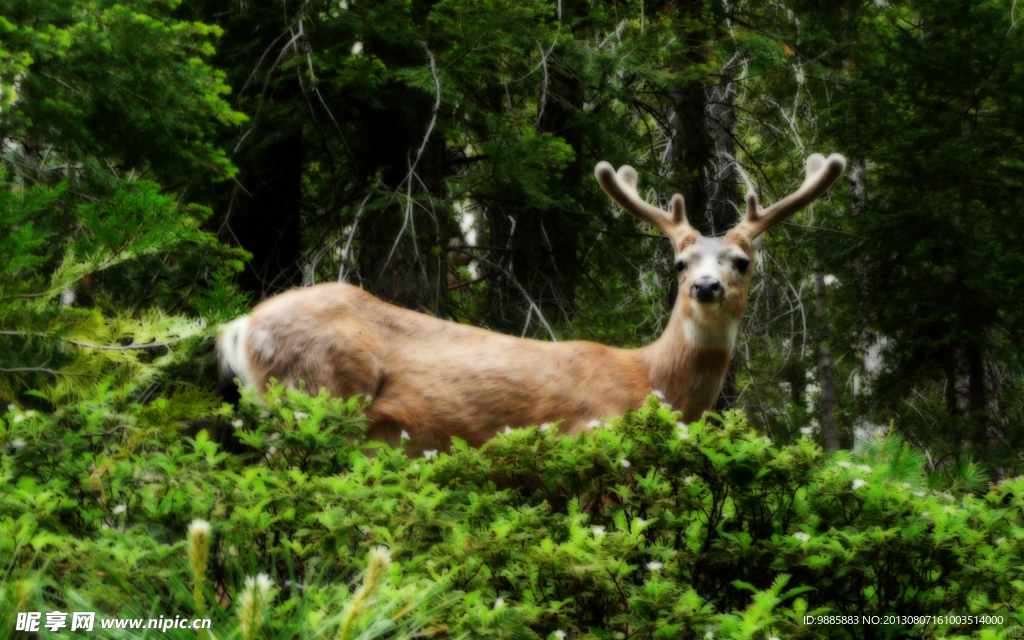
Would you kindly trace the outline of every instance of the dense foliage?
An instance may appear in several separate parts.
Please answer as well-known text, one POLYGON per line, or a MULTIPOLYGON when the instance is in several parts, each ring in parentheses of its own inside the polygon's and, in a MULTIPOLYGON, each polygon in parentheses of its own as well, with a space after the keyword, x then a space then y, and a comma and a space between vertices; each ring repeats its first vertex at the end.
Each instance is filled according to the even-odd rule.
POLYGON ((8 486, 0 511, 3 552, 12 562, 3 595, 5 621, 17 610, 99 609, 106 615, 149 617, 152 610, 213 619, 215 636, 229 638, 242 623, 245 578, 263 572, 274 585, 259 614, 268 637, 407 637, 416 630, 456 637, 554 637, 721 638, 805 637, 852 638, 954 636, 985 628, 1000 634, 1019 620, 1024 576, 1024 483, 1015 479, 982 494, 929 490, 922 457, 892 441, 849 455, 827 457, 808 439, 777 448, 733 413, 683 426, 668 406, 651 397, 643 408, 574 439, 557 436, 549 426, 513 431, 476 450, 456 443, 452 451, 415 459, 385 447, 366 455, 358 402, 315 398, 277 388, 264 404, 243 404, 236 425, 247 454, 224 453, 203 430, 191 439, 169 439, 158 407, 134 404, 115 417, 78 410, 51 414, 6 412, 0 444, 15 449, 3 457, 2 478, 8 486), (806 624, 803 616, 881 616, 912 612, 1003 616, 1001 624, 806 624), (184 531, 195 517, 212 523, 207 561, 197 575, 184 531), (369 594, 348 588, 364 574, 377 584, 369 594))

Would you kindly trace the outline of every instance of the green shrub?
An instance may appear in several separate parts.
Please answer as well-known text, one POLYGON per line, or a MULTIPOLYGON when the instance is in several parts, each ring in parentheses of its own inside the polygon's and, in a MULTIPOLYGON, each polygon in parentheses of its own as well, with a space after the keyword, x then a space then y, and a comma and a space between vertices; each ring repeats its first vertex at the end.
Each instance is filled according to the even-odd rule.
POLYGON ((363 439, 362 401, 309 396, 277 387, 260 405, 248 402, 221 420, 233 422, 245 451, 225 454, 204 430, 188 440, 175 437, 176 406, 210 415, 226 410, 202 404, 199 396, 126 406, 115 416, 103 413, 99 402, 46 414, 9 409, 0 425, 0 567, 6 570, 0 614, 3 629, 12 629, 16 611, 91 610, 118 616, 186 615, 212 618, 215 637, 410 637, 416 633, 475 638, 626 638, 912 637, 981 634, 1019 624, 1024 580, 1024 480, 1008 481, 982 496, 931 492, 914 456, 824 455, 808 439, 780 449, 748 428, 740 412, 685 425, 653 396, 640 410, 596 427, 579 438, 559 437, 550 426, 511 431, 476 451, 456 441, 451 452, 418 459, 363 439), (805 625, 803 616, 943 615, 1001 615, 1004 624, 805 625), (197 573, 190 566, 185 530, 197 519, 213 524, 208 559, 197 573), (267 594, 259 616, 252 612, 259 593, 267 594), (377 553, 377 568, 367 573, 367 558, 377 553))

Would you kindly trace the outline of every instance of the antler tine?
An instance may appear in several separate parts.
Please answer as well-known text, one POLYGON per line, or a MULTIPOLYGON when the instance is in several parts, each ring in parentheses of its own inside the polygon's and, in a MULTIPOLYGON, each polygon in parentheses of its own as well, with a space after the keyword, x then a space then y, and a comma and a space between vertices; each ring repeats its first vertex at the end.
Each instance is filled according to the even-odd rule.
POLYGON ((739 227, 751 238, 755 238, 764 232, 813 202, 826 192, 833 183, 840 177, 846 166, 846 160, 841 154, 835 153, 827 158, 816 153, 809 156, 805 162, 805 171, 807 176, 798 190, 764 209, 758 207, 756 195, 752 193, 747 195, 747 212, 744 220, 739 227))
POLYGON ((636 191, 637 173, 631 166, 623 165, 616 174, 611 164, 603 161, 598 163, 595 169, 595 176, 599 184, 609 197, 630 214, 658 229, 671 238, 675 238, 692 230, 686 220, 682 197, 678 193, 673 197, 671 214, 641 199, 636 191))
POLYGON ((677 225, 688 224, 685 213, 685 205, 683 197, 681 194, 675 193, 671 200, 671 205, 672 221, 677 225))

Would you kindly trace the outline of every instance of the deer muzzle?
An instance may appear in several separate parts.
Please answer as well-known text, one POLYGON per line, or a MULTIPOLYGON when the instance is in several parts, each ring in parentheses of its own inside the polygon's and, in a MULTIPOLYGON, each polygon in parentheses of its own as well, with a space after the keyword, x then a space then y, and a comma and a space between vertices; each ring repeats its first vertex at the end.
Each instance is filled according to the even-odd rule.
POLYGON ((708 276, 704 276, 694 281, 690 288, 690 297, 702 303, 709 303, 724 300, 725 290, 718 280, 708 276))

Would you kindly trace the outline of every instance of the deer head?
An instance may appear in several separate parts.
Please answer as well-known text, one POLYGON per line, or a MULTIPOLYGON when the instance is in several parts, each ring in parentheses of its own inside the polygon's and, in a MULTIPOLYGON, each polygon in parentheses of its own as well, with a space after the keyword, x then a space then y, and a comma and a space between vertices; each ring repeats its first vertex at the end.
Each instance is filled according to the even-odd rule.
POLYGON ((753 192, 746 196, 746 215, 742 221, 721 237, 704 237, 687 222, 683 197, 677 193, 672 197, 669 213, 642 200, 637 193, 637 172, 627 164, 616 172, 608 162, 599 162, 594 175, 606 193, 626 211, 663 232, 672 243, 679 280, 679 293, 676 306, 686 320, 691 342, 702 343, 701 336, 721 335, 723 346, 731 347, 746 304, 750 280, 764 233, 824 194, 845 169, 845 159, 838 153, 826 158, 819 154, 812 154, 805 162, 806 179, 798 190, 767 208, 761 209, 753 192))

